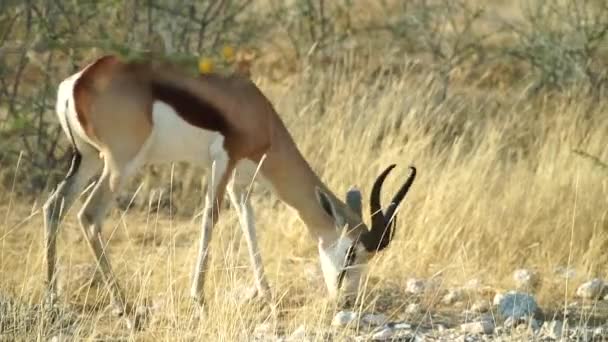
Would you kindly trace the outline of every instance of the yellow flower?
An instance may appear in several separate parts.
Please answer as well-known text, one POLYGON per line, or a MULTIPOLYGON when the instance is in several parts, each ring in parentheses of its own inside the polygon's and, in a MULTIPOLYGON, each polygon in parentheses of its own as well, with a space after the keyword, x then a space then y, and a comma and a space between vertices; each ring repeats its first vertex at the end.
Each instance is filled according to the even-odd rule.
POLYGON ((225 45, 222 50, 222 54, 226 62, 232 62, 234 59, 235 54, 233 46, 225 45))
POLYGON ((209 58, 205 57, 200 57, 198 65, 199 71, 201 74, 205 74, 210 73, 213 71, 214 67, 213 61, 209 58))

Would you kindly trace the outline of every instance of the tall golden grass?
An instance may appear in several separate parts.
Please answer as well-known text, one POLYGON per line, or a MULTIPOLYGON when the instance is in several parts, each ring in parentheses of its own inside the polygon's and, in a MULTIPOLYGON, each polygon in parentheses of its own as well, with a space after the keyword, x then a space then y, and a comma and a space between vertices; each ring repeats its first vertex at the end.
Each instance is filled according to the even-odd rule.
MULTIPOLYGON (((608 126, 606 101, 586 95, 585 91, 529 97, 516 87, 501 92, 458 85, 443 103, 436 100, 441 87, 419 70, 403 64, 397 72, 372 75, 376 66, 345 58, 336 60, 322 70, 306 68, 277 84, 255 74, 254 79, 273 102, 311 165, 339 195, 354 183, 367 195, 375 175, 390 162, 399 164, 384 186, 387 198, 407 174, 407 165, 415 165, 420 173, 400 211, 396 235, 391 246, 371 263, 369 283, 359 310, 384 312, 392 319, 423 320, 422 316, 406 314, 404 307, 414 300, 403 291, 408 277, 438 279, 441 289, 459 286, 475 278, 495 289, 512 288, 511 273, 517 267, 537 270, 543 281, 537 293, 542 307, 559 309, 572 300, 575 287, 590 276, 606 277, 608 232, 608 172, 572 151, 579 149, 608 160, 608 126), (555 272, 558 267, 571 267, 577 273, 567 281, 555 272)), ((177 217, 151 210, 113 211, 103 229, 114 270, 132 302, 151 307, 151 320, 144 331, 131 335, 105 308, 110 299, 99 281, 88 287, 86 279, 95 278, 89 267, 93 260, 82 239, 75 217, 80 202, 70 211, 60 233, 59 252, 64 288, 61 304, 69 308, 57 315, 28 306, 42 301, 45 264, 42 246, 43 232, 40 208, 44 195, 31 204, 6 192, 0 211, 0 288, 2 294, 25 303, 22 311, 15 309, 3 319, 16 339, 44 339, 59 333, 74 309, 80 320, 72 333, 84 339, 126 337, 141 340, 251 340, 257 325, 267 323, 271 329, 290 331, 303 324, 312 332, 325 330, 336 308, 329 302, 320 276, 315 243, 293 213, 257 186, 253 196, 261 250, 274 295, 271 305, 238 302, 243 288, 253 284, 246 249, 233 208, 224 211, 212 243, 212 260, 206 288, 208 314, 202 321, 196 320, 187 294, 198 241, 199 221, 191 219, 202 196, 197 184, 193 190, 171 198, 181 210, 177 217)), ((173 177, 186 177, 165 166, 160 177, 148 182, 169 188, 173 177)), ((439 289, 423 302, 426 310, 441 311, 439 289)), ((195 172, 188 177, 202 177, 195 172)))

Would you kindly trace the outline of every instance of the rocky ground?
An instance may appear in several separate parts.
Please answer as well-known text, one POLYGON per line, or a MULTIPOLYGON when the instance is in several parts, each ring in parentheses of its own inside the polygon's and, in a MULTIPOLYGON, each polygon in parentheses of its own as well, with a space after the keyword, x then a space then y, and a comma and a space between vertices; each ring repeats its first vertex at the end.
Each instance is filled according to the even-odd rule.
MULTIPOLYGON (((256 329, 255 339, 259 341, 269 341, 334 340, 336 335, 340 336, 339 340, 356 341, 544 341, 608 341, 608 283, 600 279, 593 279, 580 285, 576 291, 577 300, 557 312, 544 311, 538 304, 534 295, 530 294, 538 285, 539 280, 533 271, 525 270, 516 270, 513 275, 516 290, 495 293, 492 302, 479 300, 467 309, 462 311, 454 310, 450 312, 423 313, 420 304, 414 303, 407 305, 406 310, 410 315, 423 314, 426 319, 414 321, 390 321, 384 314, 362 313, 350 311, 341 311, 336 314, 331 324, 333 328, 322 333, 308 330, 304 325, 287 335, 269 334, 266 326, 262 325, 256 329), (343 330, 352 330, 349 334, 343 330)), ((441 299, 442 304, 456 308, 474 292, 482 292, 486 289, 473 282, 461 288, 456 288, 446 291, 441 299)), ((420 279, 411 279, 407 284, 407 291, 415 295, 422 295, 434 284, 420 279)))
MULTIPOLYGON (((339 311, 324 328, 303 325, 291 330, 278 328, 270 324, 258 324, 249 335, 254 341, 491 341, 560 341, 565 340, 588 341, 608 341, 608 283, 600 279, 592 279, 580 285, 576 291, 576 298, 562 309, 550 310, 541 308, 533 293, 539 281, 533 272, 526 270, 518 270, 513 273, 514 289, 501 292, 494 291, 493 298, 479 296, 471 303, 476 294, 493 292, 476 281, 472 281, 459 288, 445 289, 434 293, 440 293, 441 309, 431 312, 423 307, 421 298, 432 290, 435 285, 431 280, 411 279, 407 282, 405 291, 412 295, 410 303, 403 308, 409 320, 392 320, 382 313, 339 311)), ((83 318, 76 313, 66 310, 48 309, 41 305, 21 303, 5 296, 0 298, 0 340, 11 340, 22 331, 41 329, 50 332, 50 341, 73 341, 83 318)), ((150 315, 154 316, 154 308, 150 308, 150 315)))

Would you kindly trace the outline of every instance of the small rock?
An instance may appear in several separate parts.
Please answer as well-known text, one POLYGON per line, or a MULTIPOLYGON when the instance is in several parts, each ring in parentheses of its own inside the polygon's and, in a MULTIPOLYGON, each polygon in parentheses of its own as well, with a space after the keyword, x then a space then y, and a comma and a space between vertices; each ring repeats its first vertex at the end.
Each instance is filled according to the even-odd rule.
POLYGON ((580 285, 576 291, 576 295, 584 299, 594 300, 601 296, 603 292, 606 285, 603 280, 596 278, 580 285))
POLYGON ((382 341, 389 340, 393 338, 395 334, 395 330, 389 327, 383 327, 383 328, 376 332, 372 334, 372 340, 377 341, 382 341))
POLYGON ((540 322, 537 320, 533 318, 531 318, 528 323, 530 329, 531 329, 534 334, 538 334, 542 326, 540 322))
POLYGON ((406 313, 411 314, 416 314, 420 312, 421 311, 421 307, 420 304, 416 303, 410 303, 406 308, 406 313))
POLYGON ((412 329, 412 325, 408 323, 404 322, 396 322, 394 323, 389 323, 393 329, 398 330, 408 330, 412 329))
POLYGON ((467 333, 474 334, 492 334, 495 328, 495 324, 491 321, 487 320, 480 320, 482 321, 471 322, 462 324, 460 327, 462 331, 467 333))
POLYGON ((539 308, 535 298, 529 294, 512 291, 506 294, 499 300, 498 313, 502 318, 506 319, 510 317, 517 320, 521 318, 533 316, 539 308))
POLYGON ((607 328, 603 326, 599 326, 594 329, 593 332, 596 337, 605 337, 607 336, 608 330, 607 328))
POLYGON ((361 319, 362 323, 373 326, 379 326, 386 323, 387 319, 387 317, 383 314, 365 314, 361 319))
POLYGON ((537 273, 533 271, 526 269, 516 269, 513 274, 513 279, 515 283, 517 289, 522 290, 528 290, 535 289, 539 284, 539 277, 537 273))
POLYGON ((559 320, 556 320, 552 321, 545 321, 541 328, 541 332, 548 337, 556 340, 561 339, 562 335, 563 327, 563 322, 559 320))
POLYGON ((335 326, 344 326, 349 324, 355 320, 356 320, 357 316, 357 314, 351 311, 339 311, 334 317, 332 321, 332 325, 335 326))
POLYGON ((72 341, 73 339, 73 337, 71 336, 60 333, 61 334, 55 335, 49 339, 49 342, 63 342, 72 341))
POLYGON ((270 323, 261 323, 256 326, 254 330, 254 334, 265 334, 270 333, 273 329, 270 323))
POLYGON ((495 306, 499 306, 500 302, 501 302, 505 295, 504 293, 497 292, 494 297, 493 300, 493 305, 495 306))
POLYGON ((442 303, 448 305, 454 304, 454 303, 462 301, 464 297, 464 291, 460 289, 450 289, 446 295, 442 298, 442 303))
POLYGON ((420 294, 424 292, 426 284, 424 280, 411 278, 413 279, 408 279, 407 284, 406 282, 406 287, 405 291, 408 293, 413 294, 420 294))
POLYGON ((516 318, 512 317, 507 318, 504 323, 504 327, 508 330, 514 329, 514 328, 520 331, 524 331, 527 327, 530 329, 532 333, 536 334, 541 330, 541 325, 539 321, 530 316, 526 316, 524 317, 520 317, 516 318))
POLYGON ((435 325, 434 323, 433 329, 437 331, 438 332, 444 332, 448 330, 447 326, 441 323, 436 323, 435 325))
POLYGON ((293 341, 301 341, 305 339, 307 334, 306 333, 306 328, 304 325, 300 325, 297 329, 293 331, 288 340, 293 341))

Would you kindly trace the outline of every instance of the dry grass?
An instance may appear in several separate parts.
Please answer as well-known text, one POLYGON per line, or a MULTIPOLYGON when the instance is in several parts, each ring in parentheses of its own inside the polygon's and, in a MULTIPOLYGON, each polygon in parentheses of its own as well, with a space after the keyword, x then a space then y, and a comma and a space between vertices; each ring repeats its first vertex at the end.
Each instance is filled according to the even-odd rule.
MULTIPOLYGON (((421 322, 429 318, 408 316, 404 309, 413 299, 403 293, 409 277, 434 278, 441 282, 440 288, 422 301, 431 312, 442 312, 439 291, 477 279, 497 290, 512 287, 510 276, 515 267, 535 268, 544 280, 538 294, 542 308, 557 309, 571 301, 577 284, 591 276, 606 277, 608 230, 608 176, 605 171, 571 151, 578 148, 608 160, 608 124, 605 101, 595 102, 583 94, 553 95, 529 99, 515 89, 499 93, 461 87, 443 103, 435 104, 436 84, 414 70, 403 66, 398 74, 372 78, 373 65, 354 65, 347 57, 323 70, 304 70, 276 84, 257 77, 256 81, 274 102, 310 163, 336 192, 342 195, 351 184, 357 184, 368 194, 374 175, 391 162, 400 166, 387 181, 385 192, 395 189, 404 178, 409 164, 416 165, 420 173, 401 210, 395 242, 371 264, 370 281, 360 310, 384 312, 393 319, 406 319, 421 322), (568 283, 554 272, 558 266, 575 268, 577 274, 568 283), (325 101, 326 114, 319 115, 319 101, 325 101)), ((84 339, 133 338, 139 340, 251 340, 255 327, 263 322, 289 332, 304 323, 312 332, 327 327, 336 309, 325 299, 325 289, 319 272, 315 244, 293 213, 263 191, 254 195, 261 249, 275 298, 272 305, 239 304, 239 290, 253 283, 245 246, 233 209, 226 211, 215 232, 211 268, 206 287, 209 315, 200 323, 194 317, 187 294, 198 241, 199 222, 189 220, 195 209, 182 209, 177 217, 149 210, 113 211, 104 228, 114 268, 132 303, 152 306, 151 321, 145 331, 130 335, 124 326, 107 312, 108 295, 101 285, 86 286, 87 279, 95 277, 86 270, 93 260, 81 237, 73 208, 62 228, 58 247, 65 289, 62 299, 67 311, 58 315, 32 307, 42 301, 44 274, 42 239, 41 196, 33 204, 5 193, 0 211, 0 292, 22 303, 23 310, 13 308, 12 314, 1 318, 9 339, 45 339, 58 333, 72 319, 80 320, 73 334, 84 339)), ((190 191, 187 198, 176 196, 182 204, 199 203, 200 191, 190 191)), ((168 171, 154 185, 170 186, 168 171)))

